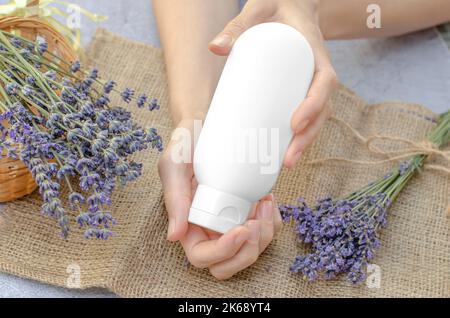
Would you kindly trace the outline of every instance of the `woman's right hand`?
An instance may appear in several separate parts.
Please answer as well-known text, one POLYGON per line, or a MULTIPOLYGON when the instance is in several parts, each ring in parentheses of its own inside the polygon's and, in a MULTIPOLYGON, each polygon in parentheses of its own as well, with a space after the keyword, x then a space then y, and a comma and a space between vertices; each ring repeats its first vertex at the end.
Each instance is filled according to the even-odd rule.
POLYGON ((221 56, 229 54, 234 44, 241 34, 254 25, 266 22, 278 22, 292 26, 305 36, 312 48, 315 59, 315 71, 313 81, 307 96, 303 102, 296 110, 291 121, 291 127, 294 133, 294 137, 286 153, 284 164, 287 168, 293 168, 300 158, 302 152, 314 142, 327 120, 331 115, 331 110, 326 103, 337 86, 337 77, 327 52, 319 23, 319 0, 248 0, 243 10, 236 18, 229 22, 225 28, 210 44, 210 50, 214 53, 221 56))

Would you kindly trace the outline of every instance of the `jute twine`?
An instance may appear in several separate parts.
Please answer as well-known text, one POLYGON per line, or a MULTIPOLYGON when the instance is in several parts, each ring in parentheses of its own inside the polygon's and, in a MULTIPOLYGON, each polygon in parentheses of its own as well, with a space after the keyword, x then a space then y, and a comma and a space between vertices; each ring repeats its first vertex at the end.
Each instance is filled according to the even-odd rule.
MULTIPOLYGON (((437 156, 441 156, 448 163, 450 163, 450 151, 440 150, 439 146, 427 140, 420 141, 418 142, 393 136, 378 135, 378 134, 367 137, 362 136, 357 130, 344 120, 338 118, 334 116, 330 119, 347 128, 371 153, 387 157, 386 159, 373 161, 356 160, 342 157, 331 157, 314 160, 306 163, 312 165, 317 164, 321 164, 332 161, 342 162, 352 164, 371 165, 375 165, 392 162, 396 162, 400 160, 409 159, 417 155, 426 155, 428 161, 437 156), (384 151, 373 144, 378 141, 399 142, 408 146, 408 147, 391 151, 384 151)), ((445 173, 450 174, 450 169, 443 165, 437 165, 428 163, 424 164, 425 169, 430 169, 445 173)))
MULTIPOLYGON (((361 160, 357 160, 341 157, 331 157, 314 160, 306 163, 311 165, 322 164, 329 162, 341 162, 349 164, 372 165, 377 165, 392 162, 397 162, 400 160, 410 159, 414 156, 419 155, 423 155, 427 156, 426 160, 422 167, 417 171, 421 172, 421 168, 433 170, 450 175, 450 169, 443 165, 438 165, 429 163, 435 156, 441 156, 449 165, 450 161, 450 151, 441 150, 438 145, 435 144, 428 140, 419 141, 419 142, 393 136, 377 135, 366 137, 362 135, 346 121, 333 116, 330 119, 338 123, 349 130, 354 136, 360 142, 373 154, 380 155, 387 157, 386 159, 373 161, 361 160), (408 147, 391 151, 384 151, 373 144, 378 141, 399 142, 408 146, 408 147)), ((450 216, 450 202, 447 208, 447 215, 450 216)))
MULTIPOLYGON (((199 270, 188 265, 181 245, 166 242, 167 216, 163 202, 162 189, 157 172, 157 161, 160 156, 151 150, 135 156, 144 164, 143 176, 129 187, 117 191, 113 198, 112 212, 117 217, 116 236, 107 242, 86 241, 75 224, 69 242, 59 238, 54 220, 45 218, 39 212, 41 201, 38 193, 6 205, 7 220, 0 231, 0 270, 5 272, 55 285, 66 286, 71 280, 74 268, 80 269, 79 288, 104 287, 124 297, 354 297, 450 297, 450 221, 445 214, 450 192, 450 181, 447 175, 435 170, 426 171, 413 178, 389 212, 389 227, 381 233, 381 247, 374 261, 381 275, 380 286, 369 288, 364 284, 356 288, 342 279, 312 284, 289 272, 289 268, 295 256, 308 252, 308 247, 297 243, 292 226, 286 225, 255 264, 232 279, 224 282, 217 281, 205 270, 199 270)), ((283 171, 273 192, 280 203, 294 202, 301 195, 310 203, 317 198, 330 195, 336 197, 349 193, 385 174, 396 163, 390 162, 370 166, 330 162, 326 165, 305 165, 306 162, 329 157, 344 157, 362 161, 373 160, 374 153, 356 143, 352 133, 339 127, 335 121, 329 121, 314 146, 304 153, 303 161, 294 170, 283 171)), ((162 102, 161 112, 153 113, 128 106, 134 117, 143 126, 156 126, 167 143, 173 130, 168 109, 168 91, 162 52, 158 49, 126 40, 100 30, 88 51, 89 60, 97 66, 105 79, 115 79, 121 87, 130 86, 141 92, 150 92, 162 102)), ((364 136, 380 134, 411 140, 424 140, 436 124, 426 119, 435 115, 422 106, 399 103, 384 103, 377 105, 368 105, 353 93, 342 87, 331 99, 336 118, 344 120, 364 136)), ((395 150, 391 145, 383 146, 379 140, 376 145, 385 150, 395 150)), ((435 164, 444 165, 446 160, 437 155, 435 164)), ((113 103, 121 104, 118 98, 113 103)))

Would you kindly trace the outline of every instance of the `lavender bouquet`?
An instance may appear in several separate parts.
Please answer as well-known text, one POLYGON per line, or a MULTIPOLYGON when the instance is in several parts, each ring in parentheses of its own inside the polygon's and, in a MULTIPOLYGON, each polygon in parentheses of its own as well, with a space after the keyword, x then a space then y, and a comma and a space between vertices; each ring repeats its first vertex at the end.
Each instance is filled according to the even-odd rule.
MULTIPOLYGON (((306 255, 297 256, 291 268, 292 272, 301 274, 311 282, 319 278, 332 279, 342 273, 346 273, 349 281, 355 284, 365 281, 365 269, 369 262, 374 258, 375 252, 380 246, 380 230, 387 225, 387 211, 416 172, 424 165, 427 155, 416 155, 396 168, 380 179, 341 199, 326 198, 318 200, 315 206, 308 206, 304 199, 300 199, 297 205, 282 205, 280 209, 285 221, 294 221, 299 240, 311 245, 311 252, 306 255)), ((440 116, 438 124, 429 137, 429 141, 438 148, 450 142, 450 110, 440 116)))
POLYGON ((129 103, 134 100, 140 108, 146 107, 151 111, 159 108, 156 99, 150 99, 145 95, 135 96, 135 92, 127 87, 122 93, 115 88, 116 82, 101 80, 96 69, 86 72, 82 70, 79 61, 71 62, 63 60, 48 49, 48 45, 42 37, 35 42, 0 30, 0 128, 0 153, 14 159, 21 159, 32 173, 43 199, 42 213, 56 219, 61 229, 61 235, 66 238, 69 232, 69 218, 61 198, 61 188, 64 183, 69 190, 68 205, 77 213, 76 222, 85 229, 85 238, 106 239, 112 235, 111 227, 116 223, 109 209, 111 202, 111 194, 117 185, 124 185, 137 179, 142 174, 142 164, 132 160, 130 156, 145 149, 152 148, 162 151, 162 140, 154 128, 146 129, 140 127, 132 120, 130 112, 123 108, 111 105, 110 93, 120 94, 124 102, 129 103))

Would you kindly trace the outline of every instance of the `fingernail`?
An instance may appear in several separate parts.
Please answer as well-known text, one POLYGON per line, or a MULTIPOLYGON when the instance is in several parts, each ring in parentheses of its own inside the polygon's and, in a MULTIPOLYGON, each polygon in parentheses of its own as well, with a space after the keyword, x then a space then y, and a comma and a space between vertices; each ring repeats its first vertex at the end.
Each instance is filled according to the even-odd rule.
POLYGON ((225 47, 231 44, 232 40, 231 36, 227 34, 222 34, 218 36, 211 42, 211 43, 217 46, 221 47, 225 47))
POLYGON ((309 119, 304 119, 306 120, 302 120, 297 127, 295 133, 299 133, 301 132, 309 125, 310 121, 309 119))
POLYGON ((250 237, 248 238, 248 242, 252 244, 256 244, 259 243, 260 233, 260 226, 258 222, 256 221, 251 221, 248 223, 248 227, 250 231, 250 237))
POLYGON ((264 201, 262 202, 261 213, 261 218, 266 221, 272 221, 273 219, 273 206, 272 197, 270 201, 264 201))
POLYGON ((235 244, 238 245, 240 245, 249 238, 249 233, 246 231, 241 231, 241 233, 239 233, 235 240, 235 244))

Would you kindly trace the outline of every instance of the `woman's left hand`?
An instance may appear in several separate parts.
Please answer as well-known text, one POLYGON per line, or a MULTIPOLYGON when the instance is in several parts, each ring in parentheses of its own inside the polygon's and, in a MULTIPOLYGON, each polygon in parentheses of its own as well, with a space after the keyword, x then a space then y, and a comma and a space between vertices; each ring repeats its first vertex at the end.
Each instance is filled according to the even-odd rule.
POLYGON ((284 160, 284 165, 288 168, 292 168, 298 162, 303 151, 317 138, 322 127, 331 115, 331 111, 327 104, 328 99, 336 88, 338 82, 336 74, 329 57, 319 25, 318 16, 318 0, 249 0, 241 13, 227 25, 223 31, 211 42, 209 47, 212 52, 218 55, 228 55, 233 45, 239 36, 250 27, 265 22, 279 22, 292 26, 302 33, 311 45, 315 59, 315 72, 311 87, 306 98, 294 113, 291 123, 294 137, 289 147, 284 160))

